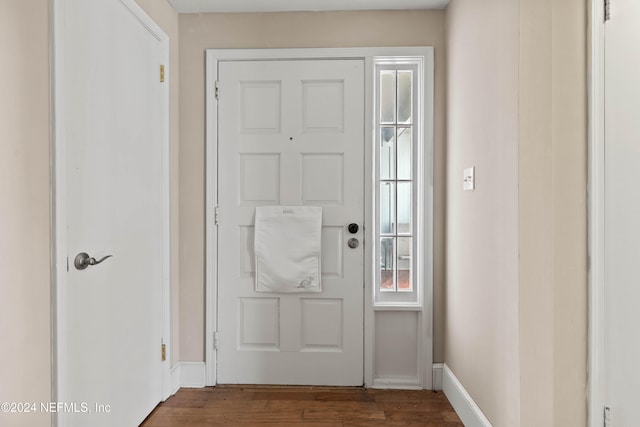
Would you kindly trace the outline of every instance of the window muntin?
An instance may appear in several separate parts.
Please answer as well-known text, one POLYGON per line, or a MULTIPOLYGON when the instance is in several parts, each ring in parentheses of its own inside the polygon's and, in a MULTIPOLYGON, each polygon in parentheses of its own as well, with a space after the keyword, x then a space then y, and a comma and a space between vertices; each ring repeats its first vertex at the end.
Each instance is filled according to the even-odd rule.
POLYGON ((417 126, 422 122, 418 119, 419 103, 418 80, 421 62, 414 60, 400 61, 380 59, 376 63, 375 73, 376 81, 375 96, 376 176, 375 197, 377 206, 375 275, 376 279, 375 304, 396 303, 414 305, 419 304, 416 256, 418 252, 418 192, 420 187, 416 168, 419 152, 417 142, 422 131, 417 126))

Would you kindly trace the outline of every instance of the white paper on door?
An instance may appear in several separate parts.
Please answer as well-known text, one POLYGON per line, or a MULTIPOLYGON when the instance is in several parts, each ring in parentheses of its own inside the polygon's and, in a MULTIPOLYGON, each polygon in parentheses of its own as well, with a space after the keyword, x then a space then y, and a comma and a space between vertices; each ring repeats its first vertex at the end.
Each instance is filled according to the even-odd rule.
POLYGON ((321 292, 321 242, 322 208, 309 206, 262 206, 256 208, 255 227, 255 268, 256 272, 255 291, 260 292, 294 293, 299 292, 321 292))

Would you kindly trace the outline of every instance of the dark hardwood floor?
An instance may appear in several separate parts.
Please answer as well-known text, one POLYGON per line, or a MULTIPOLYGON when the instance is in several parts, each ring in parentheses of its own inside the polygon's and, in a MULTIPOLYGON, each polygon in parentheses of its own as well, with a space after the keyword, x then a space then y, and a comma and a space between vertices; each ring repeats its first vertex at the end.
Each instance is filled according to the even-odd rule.
POLYGON ((200 389, 181 389, 165 402, 160 404, 141 426, 148 427, 248 426, 273 427, 311 426, 315 427, 342 426, 420 426, 426 427, 447 426, 464 426, 442 392, 368 389, 352 387, 292 387, 270 386, 219 386, 200 389))

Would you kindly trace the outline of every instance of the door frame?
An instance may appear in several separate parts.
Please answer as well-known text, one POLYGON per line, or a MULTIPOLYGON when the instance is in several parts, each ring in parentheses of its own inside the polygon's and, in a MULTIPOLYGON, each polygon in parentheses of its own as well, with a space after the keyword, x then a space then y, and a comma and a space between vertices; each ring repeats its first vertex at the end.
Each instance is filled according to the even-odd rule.
MULTIPOLYGON (((51 27, 51 106, 52 116, 51 139, 51 195, 50 202, 52 215, 51 222, 51 294, 52 298, 51 335, 52 380, 51 387, 52 401, 64 401, 68 393, 67 373, 66 369, 68 357, 67 345, 68 339, 68 326, 62 313, 67 311, 67 287, 68 249, 66 237, 67 223, 67 197, 66 179, 67 149, 65 99, 66 77, 65 73, 66 65, 64 19, 68 4, 67 0, 53 0, 50 19, 51 27)), ((162 245, 162 323, 163 343, 167 346, 169 355, 162 368, 162 382, 161 399, 166 399, 172 393, 170 380, 171 352, 171 311, 170 282, 171 278, 170 213, 169 102, 169 37, 143 10, 134 0, 110 0, 119 2, 129 10, 146 30, 161 43, 162 60, 165 68, 165 83, 162 88, 162 142, 162 245)), ((64 415, 52 414, 53 425, 62 424, 64 415)))
POLYGON ((590 0, 590 9, 589 54, 590 52, 588 91, 589 99, 588 158, 588 239, 589 267, 588 364, 588 427, 602 427, 605 402, 605 316, 604 249, 605 227, 604 223, 605 193, 605 154, 604 150, 605 136, 605 39, 604 4, 601 0, 590 0))
MULTIPOLYGON (((425 144, 423 162, 426 172, 423 178, 423 196, 424 254, 425 264, 422 303, 419 308, 408 308, 413 311, 421 311, 418 370, 422 388, 432 389, 433 349, 433 131, 433 96, 434 92, 433 47, 388 47, 382 48, 230 49, 206 49, 206 175, 205 300, 205 344, 206 386, 217 385, 217 355, 216 351, 217 311, 217 252, 218 240, 216 222, 216 214, 218 179, 218 139, 217 88, 218 62, 224 61, 330 59, 360 59, 364 61, 365 71, 365 121, 365 180, 364 184, 365 198, 364 227, 366 240, 373 241, 373 206, 374 158, 373 141, 374 57, 421 57, 425 58, 424 80, 422 84, 422 93, 424 97, 423 132, 425 144)), ((394 310, 406 312, 407 308, 373 307, 373 245, 366 245, 364 265, 364 366, 363 379, 365 387, 374 387, 375 311, 394 310)), ((385 386, 403 388, 402 382, 385 386)))

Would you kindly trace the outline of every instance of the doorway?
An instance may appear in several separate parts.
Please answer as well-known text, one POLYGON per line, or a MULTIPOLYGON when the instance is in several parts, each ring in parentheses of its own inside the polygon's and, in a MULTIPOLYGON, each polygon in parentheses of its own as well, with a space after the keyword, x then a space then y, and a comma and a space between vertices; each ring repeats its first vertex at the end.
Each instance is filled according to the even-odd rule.
MULTIPOLYGON (((252 381, 268 369, 256 369, 251 379, 239 379, 238 370, 224 361, 226 348, 236 355, 240 352, 252 353, 249 358, 255 366, 276 357, 286 333, 280 323, 281 293, 256 295, 253 289, 252 216, 258 205, 276 206, 319 205, 329 214, 349 198, 358 202, 357 190, 351 195, 346 178, 352 176, 348 168, 361 171, 363 191, 361 199, 363 207, 346 216, 324 223, 322 262, 327 283, 345 281, 340 276, 350 271, 346 264, 361 265, 360 292, 361 303, 355 306, 353 324, 360 324, 361 332, 347 333, 343 321, 351 308, 342 304, 340 296, 306 294, 285 299, 295 301, 297 322, 305 325, 302 307, 307 310, 307 325, 316 325, 319 318, 331 319, 327 328, 307 329, 315 342, 305 351, 318 359, 311 369, 340 354, 346 336, 362 336, 359 357, 348 370, 354 373, 353 378, 344 383, 365 385, 369 387, 432 388, 432 187, 433 48, 345 48, 339 49, 207 50, 207 169, 206 356, 207 384, 252 381), (411 293, 394 297, 384 288, 376 292, 381 265, 376 256, 376 198, 374 174, 378 173, 374 120, 377 69, 387 70, 408 59, 414 60, 416 84, 416 130, 415 185, 416 198, 411 202, 415 213, 415 249, 411 254, 419 268, 414 271, 411 293), (275 93, 284 92, 286 77, 251 75, 262 70, 268 74, 280 67, 283 74, 294 72, 295 64, 314 70, 313 65, 330 64, 361 64, 360 107, 363 112, 361 159, 352 165, 348 152, 331 146, 333 135, 345 132, 349 124, 346 118, 336 121, 341 109, 328 106, 350 90, 344 77, 318 74, 298 79, 299 92, 288 106, 282 101, 279 108, 288 110, 291 117, 303 117, 315 108, 329 113, 309 117, 308 127, 299 119, 299 135, 312 135, 320 148, 323 140, 328 147, 308 150, 287 148, 295 145, 297 135, 287 135, 281 148, 268 152, 254 140, 247 151, 221 140, 223 133, 244 143, 265 134, 276 139, 284 131, 285 118, 278 125, 275 93), (248 94, 260 99, 255 110, 244 109, 241 99, 248 94), (289 156, 306 168, 282 169, 289 156), (359 239, 361 254, 345 245, 351 237, 359 239), (226 294, 223 281, 240 283, 232 294, 226 294), (225 237, 224 221, 231 221, 236 230, 225 237), (305 180, 304 173, 319 175, 324 172, 324 180, 305 180), (290 191, 276 184, 276 178, 289 183, 294 189, 290 191), (304 105, 305 92, 316 97, 313 104, 304 105), (228 66, 232 77, 233 84, 225 83, 224 72, 228 66), (354 236, 347 228, 352 222, 361 226, 354 236), (258 180, 242 170, 251 170, 265 179, 258 180), (223 109, 226 102, 230 103, 231 116, 227 116, 223 109), (230 146, 232 162, 222 158, 230 146), (313 188, 305 187, 305 182, 321 182, 313 188), (226 325, 232 332, 224 333, 226 325)), ((286 379, 264 378, 265 383, 315 383, 314 379, 303 381, 294 375, 286 379)), ((293 335, 302 339, 290 348, 300 349, 305 347, 304 326, 295 326, 293 335)), ((346 102, 339 106, 345 114, 350 108, 346 102)), ((341 384, 340 380, 332 379, 326 384, 341 384)), ((403 263, 413 262, 405 256, 403 263)))

